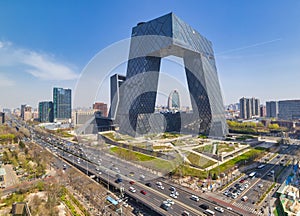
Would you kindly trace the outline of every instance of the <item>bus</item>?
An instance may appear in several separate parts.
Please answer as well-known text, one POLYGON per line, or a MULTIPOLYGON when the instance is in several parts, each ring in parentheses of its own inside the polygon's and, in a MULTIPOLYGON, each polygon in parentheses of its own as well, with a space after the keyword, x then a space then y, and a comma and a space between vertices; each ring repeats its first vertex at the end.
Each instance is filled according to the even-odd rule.
POLYGON ((256 172, 253 172, 249 174, 249 178, 251 178, 255 176, 256 172))
POLYGON ((215 212, 211 210, 208 209, 203 212, 205 213, 203 214, 210 215, 214 216, 215 214, 215 212))

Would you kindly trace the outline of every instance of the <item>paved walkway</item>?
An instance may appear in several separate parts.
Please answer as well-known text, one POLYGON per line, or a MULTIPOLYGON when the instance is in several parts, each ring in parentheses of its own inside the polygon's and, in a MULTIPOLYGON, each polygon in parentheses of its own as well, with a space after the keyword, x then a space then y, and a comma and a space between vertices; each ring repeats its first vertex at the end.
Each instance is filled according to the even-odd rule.
POLYGON ((4 180, 6 187, 9 187, 19 183, 19 180, 14 170, 13 169, 13 165, 9 164, 3 166, 5 170, 6 174, 4 178, 4 180))

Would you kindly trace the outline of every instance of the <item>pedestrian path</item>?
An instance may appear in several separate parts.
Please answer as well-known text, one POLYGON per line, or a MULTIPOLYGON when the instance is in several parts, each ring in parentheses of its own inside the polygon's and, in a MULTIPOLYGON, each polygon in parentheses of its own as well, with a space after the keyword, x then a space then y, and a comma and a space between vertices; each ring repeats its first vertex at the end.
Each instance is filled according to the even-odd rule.
POLYGON ((260 212, 258 212, 253 208, 252 208, 248 206, 244 204, 246 203, 239 203, 236 202, 232 203, 233 205, 239 208, 246 210, 247 212, 251 212, 253 214, 263 216, 264 214, 260 212))

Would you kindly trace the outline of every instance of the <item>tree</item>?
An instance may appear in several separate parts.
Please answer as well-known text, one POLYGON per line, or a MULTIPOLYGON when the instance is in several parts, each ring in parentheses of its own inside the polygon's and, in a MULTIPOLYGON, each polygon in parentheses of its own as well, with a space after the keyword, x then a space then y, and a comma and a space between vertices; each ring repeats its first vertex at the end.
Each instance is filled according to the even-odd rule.
POLYGON ((278 130, 280 128, 278 124, 274 123, 275 124, 269 124, 268 127, 270 130, 278 130))
POLYGON ((217 174, 215 172, 212 177, 212 180, 217 180, 218 178, 217 174))

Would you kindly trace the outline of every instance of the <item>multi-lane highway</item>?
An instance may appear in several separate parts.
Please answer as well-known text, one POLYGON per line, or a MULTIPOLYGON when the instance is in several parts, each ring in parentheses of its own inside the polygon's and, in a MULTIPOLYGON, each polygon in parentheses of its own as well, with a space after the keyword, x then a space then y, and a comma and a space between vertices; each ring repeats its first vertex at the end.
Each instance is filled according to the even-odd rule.
POLYGON ((89 175, 94 176, 96 180, 107 182, 114 187, 118 188, 122 187, 125 189, 124 193, 129 196, 137 200, 162 215, 181 215, 185 210, 192 215, 202 215, 204 211, 204 207, 208 206, 210 210, 214 211, 216 215, 264 215, 266 210, 266 201, 258 202, 258 200, 268 189, 273 184, 275 176, 279 178, 278 174, 285 168, 285 163, 290 159, 285 153, 294 149, 299 148, 294 146, 286 147, 290 149, 282 149, 279 154, 269 153, 258 165, 264 165, 248 171, 240 178, 229 186, 226 190, 231 190, 227 195, 223 194, 224 190, 211 197, 209 194, 201 194, 175 184, 159 176, 150 170, 133 163, 119 159, 109 154, 99 150, 64 140, 49 134, 47 136, 38 134, 33 128, 30 128, 33 140, 37 143, 89 175), (168 210, 160 208, 161 204, 168 199, 172 199, 175 204, 168 204, 168 210), (191 199, 192 194, 198 196, 200 200, 196 201, 191 199), (238 194, 235 199, 229 194, 236 193, 238 190, 238 194), (251 172, 255 172, 254 177, 248 177, 251 172), (130 191, 129 187, 135 187, 135 192, 130 191), (115 182, 119 177, 122 178, 122 182, 115 182), (172 195, 171 187, 176 188, 172 195), (157 181, 161 182, 161 186, 156 185, 157 181), (146 183, 151 184, 151 187, 146 185, 146 183), (241 200, 246 196, 247 200, 241 200), (145 190, 145 194, 140 192, 145 190), (221 208, 222 212, 217 211, 221 208))
POLYGON ((180 215, 185 211, 189 212, 192 215, 201 215, 206 210, 198 206, 205 204, 218 215, 241 215, 225 208, 228 206, 221 206, 223 212, 219 212, 215 210, 215 207, 220 207, 216 202, 214 203, 209 200, 201 198, 201 194, 196 194, 200 199, 198 202, 191 200, 191 196, 196 193, 186 189, 181 189, 180 185, 171 184, 142 167, 136 166, 126 161, 118 159, 99 151, 64 141, 52 136, 44 137, 43 136, 34 138, 37 143, 43 146, 72 164, 91 175, 97 178, 107 182, 118 188, 121 186, 125 188, 125 193, 129 196, 133 197, 154 210, 159 212, 163 215, 180 215), (168 199, 172 199, 175 203, 167 211, 158 207, 168 199), (174 187, 179 195, 175 198, 170 196, 171 194, 170 187, 174 187), (117 184, 115 181, 117 179, 117 175, 120 175, 122 179, 122 183, 117 184), (136 193, 129 192, 129 187, 136 187, 136 193), (157 180, 161 182, 163 187, 158 188, 156 184, 157 180), (139 192, 143 190, 146 191, 145 195, 139 192), (134 185, 129 184, 130 181, 135 181, 134 185), (151 187, 144 185, 147 183, 151 183, 151 187))

